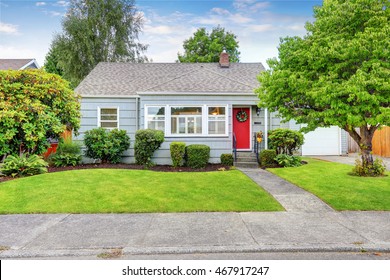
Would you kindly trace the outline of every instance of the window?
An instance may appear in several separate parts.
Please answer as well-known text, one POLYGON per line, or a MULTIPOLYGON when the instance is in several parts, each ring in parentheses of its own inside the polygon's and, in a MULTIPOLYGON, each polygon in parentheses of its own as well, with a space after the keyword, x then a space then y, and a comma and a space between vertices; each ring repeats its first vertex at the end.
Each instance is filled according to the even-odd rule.
POLYGON ((205 105, 191 106, 192 105, 171 106, 167 105, 165 106, 145 105, 145 128, 162 130, 167 137, 197 136, 201 136, 205 137, 210 136, 228 136, 228 119, 227 121, 228 106, 209 106, 205 105))
POLYGON ((119 128, 118 115, 119 108, 99 108, 99 117, 100 115, 99 122, 98 126, 108 129, 112 129, 119 128))
POLYGON ((165 131, 165 107, 146 107, 147 124, 147 128, 152 129, 165 131))
POLYGON ((208 134, 215 135, 222 135, 226 134, 226 108, 224 107, 208 107, 208 134))
POLYGON ((202 134, 202 107, 171 107, 171 134, 202 134))

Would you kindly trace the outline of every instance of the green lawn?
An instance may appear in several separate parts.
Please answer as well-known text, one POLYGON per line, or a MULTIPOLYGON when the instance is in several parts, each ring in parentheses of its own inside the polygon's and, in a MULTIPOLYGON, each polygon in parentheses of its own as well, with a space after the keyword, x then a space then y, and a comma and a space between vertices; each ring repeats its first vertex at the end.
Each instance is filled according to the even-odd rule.
POLYGON ((151 212, 183 212, 206 211, 279 211, 283 210, 282 206, 249 178, 237 170, 216 172, 158 172, 143 170, 100 169, 90 169, 51 173, 23 178, 0 183, 0 214, 17 213, 128 213, 151 212))
MULTIPOLYGON (((296 168, 280 168, 268 169, 269 171, 314 194, 327 203, 336 210, 390 210, 390 176, 373 178, 352 176, 348 174, 354 166, 336 163, 304 158, 309 164, 296 168)), ((390 175, 388 171, 386 175, 390 175)))

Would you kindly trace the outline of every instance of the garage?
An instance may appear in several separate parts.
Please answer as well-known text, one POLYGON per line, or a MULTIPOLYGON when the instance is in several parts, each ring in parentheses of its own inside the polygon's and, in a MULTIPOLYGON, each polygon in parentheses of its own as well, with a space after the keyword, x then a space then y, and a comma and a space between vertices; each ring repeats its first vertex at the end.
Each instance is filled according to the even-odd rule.
POLYGON ((304 135, 305 140, 302 149, 302 155, 340 155, 340 136, 341 132, 339 127, 334 126, 327 128, 318 128, 315 130, 304 135))

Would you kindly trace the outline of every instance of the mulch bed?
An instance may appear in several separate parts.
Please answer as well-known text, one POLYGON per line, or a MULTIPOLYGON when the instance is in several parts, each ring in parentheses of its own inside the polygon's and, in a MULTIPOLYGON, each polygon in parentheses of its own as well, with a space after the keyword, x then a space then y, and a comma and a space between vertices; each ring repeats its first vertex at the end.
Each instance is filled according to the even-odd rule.
MULTIPOLYGON (((83 164, 78 166, 56 167, 48 167, 48 173, 73 170, 88 169, 124 169, 141 170, 145 170, 144 165, 128 164, 83 164)), ((208 172, 221 170, 223 168, 228 171, 231 167, 219 164, 208 164, 205 168, 199 169, 193 169, 189 167, 179 167, 175 168, 171 166, 167 165, 158 165, 148 168, 148 170, 156 171, 161 172, 208 172)), ((0 177, 0 182, 2 182, 14 179, 15 178, 9 177, 0 177)))

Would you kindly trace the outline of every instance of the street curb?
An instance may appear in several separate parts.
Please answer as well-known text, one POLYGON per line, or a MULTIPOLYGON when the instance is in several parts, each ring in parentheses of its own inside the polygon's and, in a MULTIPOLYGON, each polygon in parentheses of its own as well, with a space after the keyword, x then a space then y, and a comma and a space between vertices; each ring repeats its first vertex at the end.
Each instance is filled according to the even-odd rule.
POLYGON ((122 249, 123 255, 145 255, 184 254, 194 254, 231 253, 284 253, 303 252, 307 253, 330 252, 352 252, 371 253, 375 252, 390 253, 390 245, 386 244, 385 246, 342 246, 338 245, 326 246, 317 246, 313 245, 309 246, 277 246, 273 245, 263 246, 216 246, 194 247, 151 247, 141 248, 135 247, 115 248, 75 249, 47 250, 15 250, 11 249, 0 252, 0 259, 39 258, 72 257, 85 257, 92 256, 97 257, 99 254, 108 252, 113 249, 122 249))

